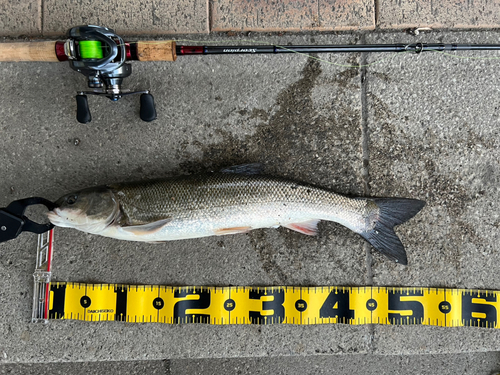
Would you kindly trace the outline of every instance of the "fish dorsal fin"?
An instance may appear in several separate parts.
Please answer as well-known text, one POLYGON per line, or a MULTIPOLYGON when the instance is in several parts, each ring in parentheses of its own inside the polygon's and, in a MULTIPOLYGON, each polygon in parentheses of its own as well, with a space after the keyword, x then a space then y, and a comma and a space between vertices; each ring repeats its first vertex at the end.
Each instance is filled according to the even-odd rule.
POLYGON ((287 224, 282 226, 295 231, 296 231, 300 233, 312 236, 317 234, 317 225, 320 220, 316 219, 312 219, 304 222, 287 224))
POLYGON ((166 225, 172 221, 172 218, 168 218, 149 223, 140 225, 126 226, 121 227, 121 230, 134 235, 138 236, 150 234, 154 234, 160 230, 166 225))
POLYGON ((263 165, 260 163, 251 163, 247 164, 244 164, 233 166, 226 168, 223 169, 219 172, 224 173, 230 173, 237 174, 252 175, 261 174, 263 171, 263 165))

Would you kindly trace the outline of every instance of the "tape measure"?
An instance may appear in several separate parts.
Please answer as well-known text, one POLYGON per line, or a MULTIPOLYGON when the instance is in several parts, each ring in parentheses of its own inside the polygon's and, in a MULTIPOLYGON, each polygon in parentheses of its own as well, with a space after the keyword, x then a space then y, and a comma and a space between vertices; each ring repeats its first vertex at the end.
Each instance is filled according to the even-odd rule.
POLYGON ((498 328, 497 317, 500 310, 499 291, 435 288, 365 287, 341 287, 337 286, 309 287, 278 286, 270 287, 210 287, 200 286, 180 287, 145 285, 90 284, 67 282, 50 282, 54 231, 39 236, 38 242, 34 289, 33 322, 44 322, 51 320, 112 321, 177 324, 200 323, 216 325, 241 324, 291 324, 302 325, 325 324, 342 324, 425 325, 447 327, 472 326, 490 328, 498 328))
POLYGON ((216 325, 239 324, 292 324, 303 325, 340 323, 355 325, 368 324, 429 325, 447 327, 470 326, 497 328, 497 310, 500 304, 497 300, 498 292, 475 290, 428 288, 360 287, 290 287, 198 287, 140 286, 109 284, 89 284, 59 282, 50 284, 49 319, 67 319, 87 321, 123 321, 128 322, 182 324, 189 323, 202 323, 216 325))

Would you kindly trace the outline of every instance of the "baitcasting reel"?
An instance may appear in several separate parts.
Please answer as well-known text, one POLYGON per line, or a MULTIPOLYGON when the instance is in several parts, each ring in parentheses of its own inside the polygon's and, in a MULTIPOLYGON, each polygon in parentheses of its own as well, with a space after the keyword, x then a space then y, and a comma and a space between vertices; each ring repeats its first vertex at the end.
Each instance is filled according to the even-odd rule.
POLYGON ((126 44, 120 36, 116 35, 112 29, 90 25, 74 27, 68 31, 69 38, 64 44, 64 53, 67 57, 71 68, 84 75, 88 78, 88 87, 92 90, 77 92, 76 98, 77 104, 77 120, 81 123, 87 123, 91 121, 91 116, 88 104, 87 95, 103 95, 114 101, 119 100, 123 95, 142 94, 140 100, 140 119, 148 122, 156 119, 156 112, 153 97, 148 90, 138 91, 133 92, 127 89, 121 89, 123 79, 131 75, 132 71, 132 66, 126 62, 128 50, 126 44))

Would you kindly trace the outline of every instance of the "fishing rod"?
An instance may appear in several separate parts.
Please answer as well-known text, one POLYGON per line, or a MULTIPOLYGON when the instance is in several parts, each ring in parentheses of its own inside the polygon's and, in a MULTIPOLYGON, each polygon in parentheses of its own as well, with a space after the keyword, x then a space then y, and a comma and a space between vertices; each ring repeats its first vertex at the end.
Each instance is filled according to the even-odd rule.
POLYGON ((64 41, 48 42, 0 43, 0 61, 68 61, 71 68, 87 77, 89 90, 77 92, 76 98, 77 106, 77 122, 86 123, 92 121, 88 104, 87 95, 105 96, 115 102, 125 95, 140 94, 140 118, 144 121, 153 121, 157 117, 153 97, 149 90, 132 91, 122 88, 123 79, 131 75, 132 68, 128 61, 175 61, 178 56, 197 55, 242 54, 278 54, 297 53, 301 54, 322 53, 381 53, 385 52, 418 54, 429 51, 438 52, 463 51, 483 51, 500 50, 500 44, 455 44, 431 43, 350 45, 297 45, 283 46, 273 45, 215 46, 177 46, 175 41, 143 41, 131 42, 125 41, 110 28, 89 25, 74 27, 68 31, 68 39, 64 41))

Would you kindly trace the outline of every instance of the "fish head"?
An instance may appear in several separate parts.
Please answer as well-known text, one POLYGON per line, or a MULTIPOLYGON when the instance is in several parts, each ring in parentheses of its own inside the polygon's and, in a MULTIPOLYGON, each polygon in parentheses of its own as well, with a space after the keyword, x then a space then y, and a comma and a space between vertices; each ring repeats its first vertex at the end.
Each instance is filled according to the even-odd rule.
POLYGON ((85 232, 94 233, 98 233, 105 229, 116 220, 120 217, 120 208, 119 204, 111 190, 105 187, 94 188, 86 189, 68 194, 61 197, 55 202, 56 208, 47 214, 50 222, 56 226, 74 228, 85 232))

